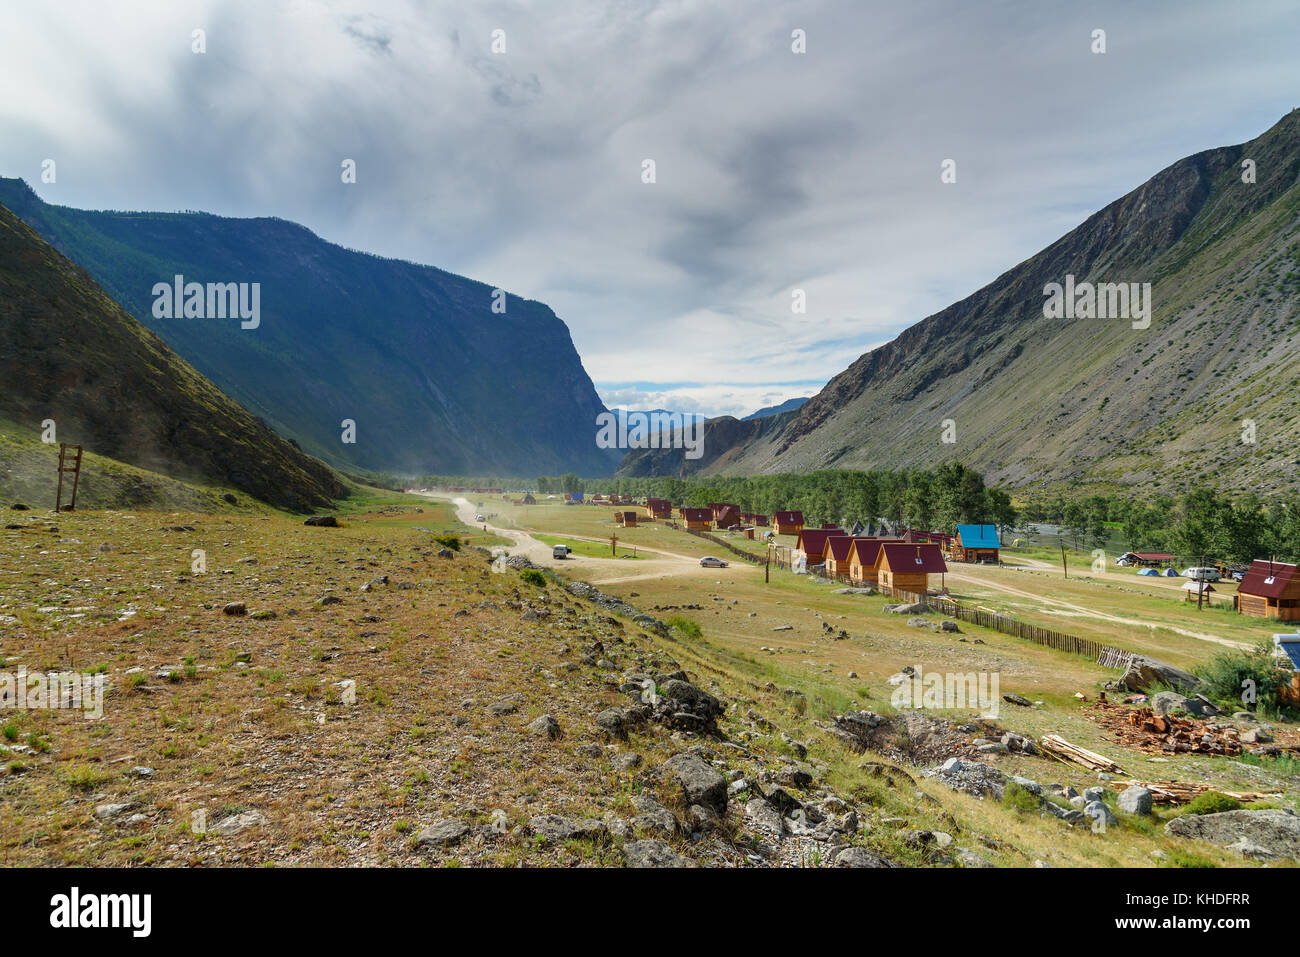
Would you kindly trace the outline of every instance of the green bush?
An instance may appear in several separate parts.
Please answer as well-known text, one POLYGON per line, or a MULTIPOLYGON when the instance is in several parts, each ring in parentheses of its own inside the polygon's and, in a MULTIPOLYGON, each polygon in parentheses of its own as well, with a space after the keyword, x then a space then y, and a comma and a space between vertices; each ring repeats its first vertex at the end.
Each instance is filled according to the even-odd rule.
POLYGON ((1037 810, 1040 805, 1040 797, 1029 790, 1013 781, 1006 785, 1002 800, 1004 805, 1018 811, 1028 811, 1037 810))
POLYGON ((526 569, 520 573, 520 578, 523 582, 534 585, 538 587, 545 587, 547 583, 546 577, 540 570, 534 569, 526 569))
POLYGON ((1254 683, 1257 710, 1266 714, 1277 715, 1282 713, 1285 707, 1279 695, 1279 688, 1290 682, 1290 672, 1277 668, 1272 642, 1263 642, 1252 650, 1224 652, 1216 655, 1198 667, 1194 673, 1205 683, 1199 690, 1218 704, 1230 711, 1242 709, 1243 682, 1250 681, 1254 683))
POLYGON ((1242 807, 1241 802, 1226 795, 1213 791, 1208 791, 1199 795, 1188 803, 1184 813, 1191 814, 1210 814, 1236 810, 1242 807))
POLYGON ((702 635, 702 631, 698 623, 688 617, 680 615, 675 615, 666 619, 666 623, 671 628, 675 629, 688 638, 699 639, 702 635))
POLYGON ((460 537, 450 534, 445 535, 437 535, 433 536, 433 540, 438 544, 456 551, 460 550, 462 543, 460 537))

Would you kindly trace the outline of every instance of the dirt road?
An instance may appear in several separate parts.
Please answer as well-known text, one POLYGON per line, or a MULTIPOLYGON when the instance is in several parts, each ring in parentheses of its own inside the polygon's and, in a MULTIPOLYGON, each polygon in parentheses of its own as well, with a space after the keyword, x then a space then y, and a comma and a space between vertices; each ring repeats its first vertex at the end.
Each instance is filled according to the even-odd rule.
MULTIPOLYGON (((486 527, 488 531, 511 540, 514 544, 509 550, 511 554, 522 554, 538 565, 553 567, 595 585, 612 584, 648 579, 689 576, 703 579, 722 571, 748 573, 755 569, 743 562, 732 562, 726 570, 702 568, 697 558, 643 545, 637 545, 637 552, 653 554, 654 558, 632 560, 574 555, 560 562, 554 559, 552 546, 535 538, 526 531, 496 527, 490 523, 475 521, 475 505, 463 497, 452 499, 459 520, 472 527, 486 527)), ((564 535, 575 541, 606 543, 607 539, 578 535, 564 535)), ((432 499, 442 496, 426 495, 432 499)))

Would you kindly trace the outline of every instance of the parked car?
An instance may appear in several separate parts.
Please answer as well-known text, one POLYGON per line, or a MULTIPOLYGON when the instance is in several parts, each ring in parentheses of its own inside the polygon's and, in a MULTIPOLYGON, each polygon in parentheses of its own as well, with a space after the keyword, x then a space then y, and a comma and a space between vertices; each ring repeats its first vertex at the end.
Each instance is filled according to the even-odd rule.
POLYGON ((567 545, 559 544, 553 546, 553 559, 560 560, 566 559, 571 550, 567 545))
POLYGON ((481 523, 485 521, 485 516, 482 514, 476 514, 475 518, 475 522, 481 523))
POLYGON ((718 558, 709 556, 700 559, 700 563, 701 567, 712 568, 724 568, 728 567, 728 562, 718 558))
POLYGON ((1246 571, 1240 570, 1232 570, 1229 575, 1234 582, 1242 582, 1247 573, 1246 571))
POLYGON ((1221 576, 1218 570, 1212 567, 1192 567, 1187 569, 1182 573, 1184 577, 1195 581, 1212 582, 1217 582, 1221 581, 1221 576))

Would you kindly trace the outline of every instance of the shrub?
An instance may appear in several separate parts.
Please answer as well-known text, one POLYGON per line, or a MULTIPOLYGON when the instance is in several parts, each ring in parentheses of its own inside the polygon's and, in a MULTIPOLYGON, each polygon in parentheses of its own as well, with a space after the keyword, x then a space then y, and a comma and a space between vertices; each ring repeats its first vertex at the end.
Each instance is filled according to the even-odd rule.
POLYGON ((433 536, 433 540, 439 544, 455 551, 459 551, 462 544, 461 540, 458 536, 450 534, 438 535, 433 536))
POLYGON ((1040 805, 1039 796, 1015 782, 1011 782, 1006 785, 1002 800, 1004 805, 1018 811, 1028 811, 1037 810, 1040 805))
POLYGON ((523 582, 534 585, 538 587, 545 587, 547 583, 546 577, 540 570, 534 569, 526 569, 520 573, 520 578, 523 582))
POLYGON ((668 618, 666 622, 671 628, 675 629, 688 638, 698 639, 702 637, 702 631, 698 623, 688 617, 679 615, 675 615, 668 618))
POLYGON ((1213 791, 1208 791, 1199 795, 1189 802, 1184 813, 1191 814, 1209 814, 1235 810, 1242 808, 1241 802, 1226 795, 1213 791))
POLYGON ((1267 714, 1280 714, 1285 706, 1280 697, 1279 688, 1290 682, 1290 674, 1277 667, 1271 642, 1263 642, 1252 650, 1222 652, 1196 668, 1195 673, 1203 682, 1202 693, 1229 710, 1239 710, 1242 706, 1243 682, 1253 682, 1257 698, 1257 709, 1267 714))

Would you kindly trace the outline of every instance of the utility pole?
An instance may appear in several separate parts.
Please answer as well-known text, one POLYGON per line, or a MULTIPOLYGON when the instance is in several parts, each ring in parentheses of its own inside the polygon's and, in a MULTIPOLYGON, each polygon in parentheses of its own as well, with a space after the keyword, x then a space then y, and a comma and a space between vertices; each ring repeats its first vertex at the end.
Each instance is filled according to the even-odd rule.
MULTIPOLYGON (((1208 584, 1208 582, 1197 580, 1198 588, 1197 592, 1198 596, 1197 607, 1199 612, 1202 608, 1202 599, 1204 595, 1204 591, 1208 584)), ((1205 557, 1203 553, 1201 556, 1201 562, 1198 568, 1203 568, 1204 566, 1205 557)))
POLYGON ((1063 566, 1063 576, 1068 579, 1068 565, 1066 555, 1066 551, 1063 544, 1060 544, 1063 566))
POLYGON ((765 573, 765 584, 770 583, 770 575, 771 553, 772 549, 769 541, 766 552, 765 573))
POLYGON ((616 533, 611 533, 611 551, 612 557, 617 557, 616 552, 616 544, 617 540, 616 533))

